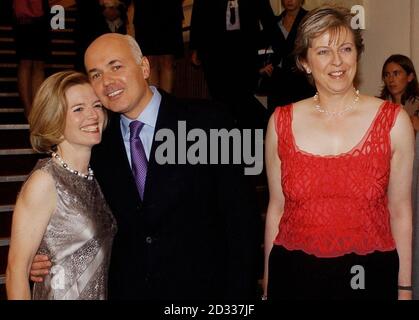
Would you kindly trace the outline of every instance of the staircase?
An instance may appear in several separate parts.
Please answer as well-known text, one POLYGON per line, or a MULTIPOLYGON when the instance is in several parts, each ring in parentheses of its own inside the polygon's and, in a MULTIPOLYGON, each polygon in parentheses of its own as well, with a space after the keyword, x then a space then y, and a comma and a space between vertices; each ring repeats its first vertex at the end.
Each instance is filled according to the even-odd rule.
MULTIPOLYGON (((15 55, 15 45, 12 26, 8 24, 0 24, 0 300, 6 299, 5 286, 5 274, 10 237, 12 214, 17 195, 23 182, 38 160, 46 155, 35 154, 31 147, 29 140, 29 126, 24 116, 22 104, 19 97, 17 85, 17 61, 15 55)), ((74 37, 75 13, 75 7, 66 8, 66 30, 51 30, 51 43, 50 54, 46 66, 46 76, 59 71, 74 68, 76 54, 74 37)))

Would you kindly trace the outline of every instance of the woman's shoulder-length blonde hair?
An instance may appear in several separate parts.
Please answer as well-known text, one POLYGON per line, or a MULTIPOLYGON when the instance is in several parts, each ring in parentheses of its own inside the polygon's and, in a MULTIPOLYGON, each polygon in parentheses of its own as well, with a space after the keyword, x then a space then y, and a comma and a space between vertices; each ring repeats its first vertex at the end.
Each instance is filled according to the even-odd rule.
POLYGON ((48 153, 56 150, 56 146, 63 141, 63 136, 66 119, 66 115, 68 107, 66 97, 66 93, 68 89, 76 85, 90 84, 88 77, 82 73, 74 71, 62 71, 52 75, 45 80, 40 87, 34 99, 33 106, 29 116, 30 134, 30 138, 31 144, 34 150, 41 153, 48 153))

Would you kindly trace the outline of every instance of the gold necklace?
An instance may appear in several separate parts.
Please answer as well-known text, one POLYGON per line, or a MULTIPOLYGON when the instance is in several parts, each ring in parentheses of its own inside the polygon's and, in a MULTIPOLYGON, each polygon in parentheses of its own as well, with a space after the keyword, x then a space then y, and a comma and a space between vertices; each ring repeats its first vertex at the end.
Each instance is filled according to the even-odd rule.
POLYGON ((315 110, 321 113, 323 113, 329 116, 333 117, 337 116, 341 116, 346 113, 353 109, 358 102, 360 98, 360 95, 359 90, 355 90, 355 95, 354 99, 351 104, 344 108, 343 110, 339 111, 331 112, 325 109, 319 105, 319 95, 318 91, 313 98, 315 103, 315 110))

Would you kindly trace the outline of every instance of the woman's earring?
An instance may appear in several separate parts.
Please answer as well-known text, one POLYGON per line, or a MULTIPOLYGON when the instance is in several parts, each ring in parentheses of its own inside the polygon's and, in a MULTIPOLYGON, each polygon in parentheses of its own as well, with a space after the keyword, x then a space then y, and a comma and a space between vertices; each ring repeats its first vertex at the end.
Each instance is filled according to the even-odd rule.
POLYGON ((307 74, 311 74, 311 70, 309 69, 306 70, 307 74))

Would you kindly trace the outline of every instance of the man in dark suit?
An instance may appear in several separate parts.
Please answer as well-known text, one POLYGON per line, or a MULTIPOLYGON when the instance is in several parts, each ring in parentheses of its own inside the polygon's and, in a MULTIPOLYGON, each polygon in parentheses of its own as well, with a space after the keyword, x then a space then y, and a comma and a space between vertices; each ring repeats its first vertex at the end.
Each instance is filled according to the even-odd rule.
POLYGON ((275 18, 269 0, 194 0, 191 22, 190 39, 190 48, 192 52, 192 62, 197 65, 202 64, 203 69, 210 93, 213 98, 231 105, 236 118, 248 124, 250 119, 264 116, 254 101, 253 95, 256 88, 258 76, 258 51, 260 28, 261 22, 265 32, 269 34, 270 40, 279 37, 279 29, 275 22, 275 18))
POLYGON ((156 158, 156 150, 162 142, 156 141, 155 136, 160 129, 169 129, 176 134, 179 121, 186 121, 187 129, 200 128, 207 131, 211 128, 226 127, 213 105, 207 102, 189 101, 180 101, 147 85, 150 69, 148 60, 141 55, 141 51, 133 38, 116 34, 106 34, 95 40, 88 48, 85 55, 85 65, 95 91, 102 102, 110 110, 109 123, 101 144, 94 148, 91 162, 97 179, 118 223, 118 232, 114 241, 109 278, 109 298, 124 299, 206 299, 210 298, 227 299, 254 298, 256 293, 256 272, 258 245, 258 215, 252 198, 251 191, 240 167, 236 166, 159 164, 156 158), (145 184, 143 189, 138 188, 131 168, 134 164, 133 151, 130 142, 130 125, 135 120, 144 124, 139 135, 148 161, 145 184))
POLYGON ((299 71, 296 65, 295 57, 293 53, 297 36, 298 29, 302 21, 308 12, 303 8, 304 0, 282 0, 282 6, 285 10, 275 19, 281 30, 279 37, 274 39, 270 38, 268 42, 276 45, 272 59, 273 67, 270 92, 268 94, 268 104, 269 114, 273 113, 277 106, 284 106, 307 98, 315 95, 315 89, 309 82, 305 74, 299 71), (291 20, 292 24, 288 23, 284 23, 291 20))
POLYGON ((85 51, 92 41, 101 35, 106 33, 115 32, 123 34, 127 34, 126 25, 127 18, 126 7, 126 1, 110 0, 75 0, 77 9, 76 17, 77 21, 75 25, 76 44, 77 53, 76 68, 82 72, 84 69, 84 55, 85 51), (117 28, 111 28, 112 24, 114 26, 120 26, 117 28), (113 22, 107 22, 108 18, 113 22))

